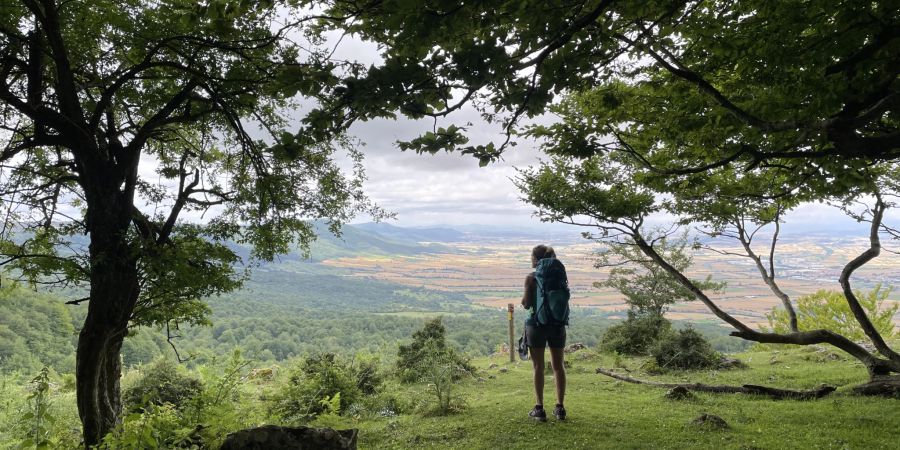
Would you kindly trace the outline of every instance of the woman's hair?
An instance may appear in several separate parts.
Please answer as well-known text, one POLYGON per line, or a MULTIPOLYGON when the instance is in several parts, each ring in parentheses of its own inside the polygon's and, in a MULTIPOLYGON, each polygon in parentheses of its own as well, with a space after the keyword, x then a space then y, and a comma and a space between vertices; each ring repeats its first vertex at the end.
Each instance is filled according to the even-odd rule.
POLYGON ((538 245, 533 248, 532 255, 538 261, 542 259, 552 257, 556 257, 554 249, 552 247, 544 245, 538 245))

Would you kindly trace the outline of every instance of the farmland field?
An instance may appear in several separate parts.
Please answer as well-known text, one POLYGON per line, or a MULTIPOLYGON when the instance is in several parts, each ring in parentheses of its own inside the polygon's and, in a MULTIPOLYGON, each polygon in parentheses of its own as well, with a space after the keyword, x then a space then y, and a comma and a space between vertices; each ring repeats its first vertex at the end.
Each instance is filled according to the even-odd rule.
MULTIPOLYGON (((510 240, 493 243, 447 243, 455 252, 389 256, 360 256, 325 259, 323 264, 349 271, 353 276, 378 279, 409 286, 462 293, 475 303, 487 306, 502 307, 511 302, 517 304, 522 292, 523 279, 530 270, 529 251, 538 242, 519 240, 510 240)), ((863 238, 809 238, 782 239, 775 256, 778 284, 793 298, 822 289, 839 289, 838 278, 844 264, 866 249, 868 242, 863 238)), ((762 281, 756 268, 750 259, 717 252, 739 252, 738 246, 722 242, 711 247, 717 251, 701 250, 694 255, 694 267, 688 272, 694 279, 708 276, 729 283, 723 293, 713 297, 721 307, 738 318, 752 324, 766 324, 765 313, 780 302, 762 281)), ((611 289, 594 287, 593 283, 606 277, 608 269, 594 267, 594 254, 599 247, 596 243, 582 242, 555 246, 558 255, 567 264, 574 305, 608 311, 618 311, 627 309, 623 297, 611 289)), ((884 251, 882 255, 854 274, 853 281, 857 289, 868 289, 878 283, 895 286, 900 284, 900 256, 884 251)), ((711 314, 699 301, 677 304, 668 315, 674 319, 704 320, 713 318, 711 314)), ((890 299, 900 301, 900 292, 892 292, 890 299)), ((766 253, 761 247, 757 252, 766 253)))

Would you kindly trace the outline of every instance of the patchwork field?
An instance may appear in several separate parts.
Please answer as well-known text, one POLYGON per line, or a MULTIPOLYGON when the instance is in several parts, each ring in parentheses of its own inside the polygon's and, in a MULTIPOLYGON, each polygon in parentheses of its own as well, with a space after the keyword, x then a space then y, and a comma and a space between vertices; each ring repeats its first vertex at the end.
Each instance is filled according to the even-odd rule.
MULTIPOLYGON (((456 252, 387 257, 381 256, 362 256, 327 259, 322 264, 349 270, 354 276, 384 280, 405 285, 463 293, 475 303, 498 308, 510 303, 518 304, 522 292, 524 276, 531 271, 529 254, 536 242, 508 241, 509 242, 449 244, 456 252)), ((867 248, 867 239, 807 239, 783 240, 775 256, 779 284, 792 298, 821 289, 839 289, 838 278, 845 264, 867 248)), ((745 257, 723 255, 717 252, 740 252, 738 246, 714 244, 715 251, 701 250, 696 253, 690 276, 701 279, 711 274, 714 279, 728 282, 725 292, 713 297, 722 308, 748 323, 765 324, 765 313, 781 302, 768 290, 751 260, 745 257)), ((610 289, 594 287, 594 282, 605 279, 609 269, 594 267, 595 253, 599 247, 594 243, 576 243, 555 246, 558 255, 567 264, 574 305, 610 311, 624 311, 626 306, 621 294, 610 289)), ((860 289, 870 288, 878 283, 895 286, 900 285, 900 256, 884 251, 881 256, 856 272, 853 279, 855 286, 860 289)), ((700 301, 677 304, 668 315, 674 319, 707 320, 713 316, 700 301)), ((900 301, 900 292, 892 292, 891 300, 900 301)))

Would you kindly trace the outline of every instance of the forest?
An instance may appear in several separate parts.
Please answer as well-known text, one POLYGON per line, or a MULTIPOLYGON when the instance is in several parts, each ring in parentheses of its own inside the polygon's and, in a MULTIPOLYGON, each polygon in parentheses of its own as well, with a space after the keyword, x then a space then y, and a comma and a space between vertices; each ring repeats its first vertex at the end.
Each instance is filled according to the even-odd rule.
MULTIPOLYGON (((13 448, 250 448, 273 431, 339 447, 459 447, 538 446, 507 434, 522 423, 510 418, 507 428, 483 430, 468 419, 513 416, 512 389, 521 403, 529 395, 529 367, 503 358, 504 312, 475 305, 462 293, 356 277, 319 263, 331 256, 375 255, 386 259, 419 252, 448 252, 448 245, 420 236, 403 241, 347 225, 363 219, 380 223, 406 214, 438 222, 430 236, 461 237, 444 225, 486 216, 510 225, 524 203, 535 226, 566 226, 597 246, 591 262, 608 276, 593 282, 620 293, 628 307, 615 313, 568 307, 571 291, 552 248, 533 247, 535 322, 546 320, 545 300, 557 334, 571 310, 570 347, 551 347, 551 365, 531 346, 536 407, 521 419, 545 419, 540 379, 558 384, 556 419, 567 417, 562 402, 566 373, 618 401, 654 412, 647 418, 624 414, 628 447, 688 447, 690 430, 702 430, 702 447, 778 447, 776 436, 798 436, 798 447, 888 447, 895 441, 900 366, 892 286, 859 282, 859 274, 899 255, 896 206, 900 193, 900 5, 895 1, 616 1, 206 0, 200 1, 0 0, 0 264, 2 271, 0 442, 13 448), (824 227, 831 220, 854 222, 860 239, 822 290, 795 292, 779 260, 784 234, 805 213, 824 227), (690 270, 700 250, 739 260, 776 305, 762 325, 721 300, 729 285, 711 273, 699 278, 690 270), (677 324, 665 315, 684 301, 704 306, 711 321, 677 324), (865 423, 862 433, 838 426, 818 436, 798 416, 814 416, 830 424, 865 423), (418 161, 391 167, 400 153, 418 161), (438 438, 416 431, 419 421, 438 438), (652 391, 671 388, 664 401, 652 391), (736 359, 720 351, 745 350, 736 359)), ((601 441, 586 439, 577 421, 549 421, 568 446, 613 446, 622 436, 610 431, 601 441)), ((616 419, 569 401, 584 417, 616 419)), ((574 398, 599 400, 594 390, 574 398)))

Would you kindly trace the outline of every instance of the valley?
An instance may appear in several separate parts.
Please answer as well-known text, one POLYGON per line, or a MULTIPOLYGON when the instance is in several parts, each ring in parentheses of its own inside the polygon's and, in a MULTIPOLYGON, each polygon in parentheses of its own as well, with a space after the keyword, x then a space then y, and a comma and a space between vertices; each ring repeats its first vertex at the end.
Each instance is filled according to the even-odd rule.
MULTIPOLYGON (((441 244, 452 251, 445 253, 424 253, 399 255, 359 255, 322 259, 321 264, 346 271, 351 277, 384 281, 412 287, 463 294, 474 303, 495 308, 504 308, 509 303, 519 304, 524 276, 531 271, 528 256, 532 247, 540 241, 512 238, 504 241, 450 242, 441 244)), ((838 278, 845 263, 867 248, 867 240, 863 238, 839 238, 824 236, 784 239, 776 253, 777 280, 782 289, 793 298, 823 289, 840 289, 838 278)), ((728 282, 725 291, 713 297, 724 309, 748 324, 766 324, 765 313, 780 303, 761 279, 758 270, 749 258, 724 254, 740 252, 739 248, 724 242, 711 244, 711 249, 699 250, 694 257, 694 266, 688 273, 691 277, 700 279, 710 275, 716 280, 728 282)), ((574 241, 555 246, 558 256, 566 263, 575 306, 608 312, 623 311, 628 308, 622 296, 612 289, 595 287, 593 283, 606 277, 608 269, 594 267, 595 253, 599 247, 596 243, 574 241)), ((900 282, 900 256, 884 251, 881 256, 857 271, 852 279, 857 289, 869 289, 878 283, 895 286, 900 282)), ((672 319, 689 320, 715 319, 701 302, 689 302, 676 305, 669 314, 672 319)), ((891 294, 892 301, 900 301, 900 290, 891 294)))

